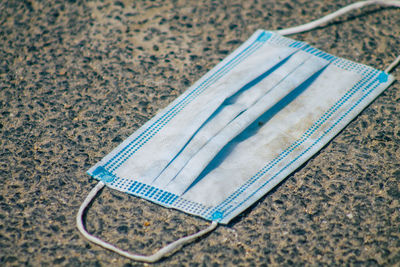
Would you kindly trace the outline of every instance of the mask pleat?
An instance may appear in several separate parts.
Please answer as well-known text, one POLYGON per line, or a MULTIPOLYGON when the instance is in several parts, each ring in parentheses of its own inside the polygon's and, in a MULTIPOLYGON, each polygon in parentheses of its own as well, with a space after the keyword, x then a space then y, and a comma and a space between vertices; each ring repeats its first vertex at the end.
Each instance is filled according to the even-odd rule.
POLYGON ((168 184, 188 162, 192 156, 202 148, 209 140, 220 132, 225 126, 231 122, 250 107, 258 100, 271 90, 287 76, 307 60, 311 56, 305 53, 301 52, 290 55, 278 64, 255 79, 249 82, 234 94, 226 99, 218 108, 195 133, 176 156, 154 180, 152 184, 158 187, 162 187, 168 184), (257 86, 262 80, 263 86, 257 86), (266 78, 270 82, 265 82, 266 78))
POLYGON ((242 62, 242 67, 238 67, 217 82, 205 92, 197 97, 184 111, 176 115, 157 135, 152 138, 152 142, 147 144, 143 144, 143 149, 137 152, 135 156, 129 158, 125 164, 129 165, 129 169, 120 168, 115 173, 125 176, 133 172, 137 176, 135 177, 138 181, 146 183, 152 183, 163 171, 174 159, 178 157, 195 134, 214 114, 218 114, 219 107, 228 99, 233 99, 239 90, 245 90, 247 84, 251 83, 261 76, 265 74, 300 49, 297 48, 289 48, 285 49, 278 54, 261 49, 242 62), (254 64, 259 64, 260 68, 256 72, 249 70, 253 68, 254 64), (139 156, 142 160, 135 160, 139 156), (157 150, 157 153, 152 152, 157 150))
MULTIPOLYGON (((190 159, 178 173, 169 183, 165 188, 178 195, 184 193, 198 177, 204 178, 199 175, 222 149, 232 140, 248 127, 258 118, 264 114, 268 114, 272 117, 276 112, 275 110, 283 107, 288 104, 291 100, 308 87, 311 81, 315 79, 329 62, 315 57, 311 57, 298 66, 294 72, 285 74, 287 76, 250 107, 233 120, 216 135, 212 138, 194 155, 190 159)), ((258 83, 259 87, 268 86, 269 80, 258 83)))

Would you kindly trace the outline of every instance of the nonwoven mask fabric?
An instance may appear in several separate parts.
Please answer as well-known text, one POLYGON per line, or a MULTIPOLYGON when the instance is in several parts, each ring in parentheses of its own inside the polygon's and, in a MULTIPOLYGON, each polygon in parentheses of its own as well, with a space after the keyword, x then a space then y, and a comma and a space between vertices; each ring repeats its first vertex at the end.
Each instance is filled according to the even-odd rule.
POLYGON ((90 175, 112 188, 146 199, 166 207, 173 208, 216 222, 226 224, 264 195, 325 145, 394 80, 392 76, 383 71, 331 55, 302 42, 290 39, 270 31, 258 30, 242 45, 192 86, 178 98, 138 130, 88 171, 90 175))
POLYGON ((259 199, 323 147, 372 101, 395 80, 389 73, 400 61, 400 56, 384 71, 328 54, 303 42, 283 37, 285 35, 308 31, 350 11, 366 6, 376 4, 387 6, 400 7, 400 1, 369 0, 354 3, 307 24, 277 31, 258 30, 245 42, 230 55, 205 75, 178 98, 139 129, 89 170, 88 174, 99 181, 86 198, 79 209, 76 220, 79 231, 92 242, 133 260, 148 262, 155 262, 195 239, 215 229, 219 223, 226 224, 259 199), (86 209, 104 185, 148 200, 169 208, 173 208, 212 221, 209 227, 194 234, 178 239, 149 256, 134 254, 123 250, 88 233, 83 224, 83 216, 86 209))

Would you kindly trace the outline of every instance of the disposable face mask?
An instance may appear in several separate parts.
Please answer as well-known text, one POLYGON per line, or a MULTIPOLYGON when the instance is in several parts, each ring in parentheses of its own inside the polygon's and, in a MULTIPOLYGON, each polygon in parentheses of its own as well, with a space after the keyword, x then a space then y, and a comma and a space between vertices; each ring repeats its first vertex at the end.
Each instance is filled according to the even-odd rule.
MULTIPOLYGON (((315 22, 298 27, 277 32, 258 30, 242 45, 192 86, 183 94, 138 130, 87 172, 100 181, 82 205, 77 218, 78 227, 89 240, 132 259, 153 262, 182 245, 214 229, 218 223, 226 224, 264 195, 324 146, 376 97, 395 80, 388 72, 398 63, 400 57, 384 72, 371 67, 333 56, 303 43, 281 36, 310 29, 348 11, 378 1, 368 1, 349 6, 315 22), (213 222, 210 227, 196 234, 174 242, 150 257, 131 254, 88 234, 83 227, 81 217, 87 205, 104 185, 148 200, 163 206, 192 214, 213 222)), ((392 5, 400 6, 399 2, 393 0, 392 5)))

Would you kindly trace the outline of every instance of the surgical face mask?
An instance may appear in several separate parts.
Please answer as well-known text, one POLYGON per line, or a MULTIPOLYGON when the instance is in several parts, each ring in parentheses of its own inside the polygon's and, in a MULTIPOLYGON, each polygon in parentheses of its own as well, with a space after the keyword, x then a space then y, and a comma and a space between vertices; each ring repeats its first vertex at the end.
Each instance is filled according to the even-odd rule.
POLYGON ((226 224, 264 195, 323 147, 375 98, 395 80, 388 71, 384 71, 330 55, 305 43, 287 38, 281 35, 305 30, 301 27, 275 32, 258 30, 242 45, 192 86, 183 94, 138 130, 87 172, 100 181, 80 209, 77 222, 80 229, 91 241, 136 260, 153 261, 186 242, 214 229, 218 223, 226 224), (81 222, 81 217, 87 204, 104 185, 148 200, 166 207, 176 209, 214 222, 209 228, 197 234, 175 242, 150 257, 130 254, 87 234, 81 222))

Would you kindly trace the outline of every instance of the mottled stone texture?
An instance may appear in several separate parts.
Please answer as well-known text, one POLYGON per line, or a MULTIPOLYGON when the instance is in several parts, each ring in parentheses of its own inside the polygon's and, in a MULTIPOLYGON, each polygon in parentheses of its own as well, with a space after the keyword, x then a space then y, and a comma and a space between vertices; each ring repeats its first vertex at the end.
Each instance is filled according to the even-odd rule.
MULTIPOLYGON (((348 0, 310 1, 302 0, 188 1, 12 1, 0 2, 0 213, 0 266, 51 266, 56 265, 79 266, 139 266, 143 264, 131 261, 91 244, 80 235, 75 227, 75 216, 81 202, 95 183, 85 172, 95 163, 243 42, 258 28, 277 29, 308 22, 352 2, 348 0)), ((327 265, 398 266, 400 262, 400 88, 397 82, 390 87, 328 145, 275 189, 227 226, 222 226, 212 233, 157 264, 161 266, 192 266, 327 265)), ((106 188, 91 206, 85 220, 89 231, 123 248, 142 253, 150 253, 171 241, 204 228, 209 223, 174 210, 169 210, 143 200, 106 188)), ((293 36, 327 52, 382 69, 400 52, 400 9, 371 7, 353 13, 321 29, 293 36)), ((400 78, 400 68, 392 73, 400 78)))

